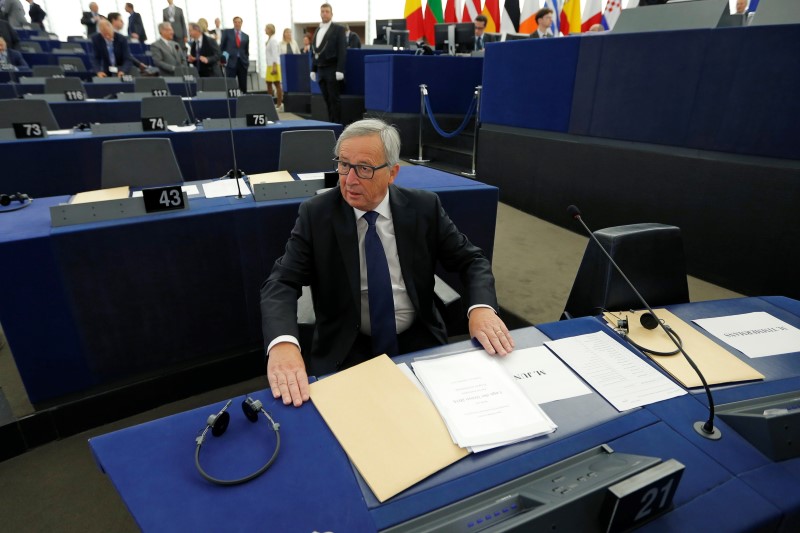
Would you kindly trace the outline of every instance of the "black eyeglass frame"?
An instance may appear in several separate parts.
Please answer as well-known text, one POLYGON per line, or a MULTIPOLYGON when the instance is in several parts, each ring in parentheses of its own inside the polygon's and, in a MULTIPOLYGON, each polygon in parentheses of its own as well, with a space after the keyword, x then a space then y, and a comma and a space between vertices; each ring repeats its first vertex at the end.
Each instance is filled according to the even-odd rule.
POLYGON ((374 174, 376 171, 389 166, 388 162, 378 166, 374 166, 365 164, 355 164, 342 161, 338 158, 333 158, 332 161, 336 163, 336 172, 340 175, 345 176, 349 174, 351 168, 355 170, 356 175, 359 179, 370 180, 374 178, 374 174), (364 168, 371 169, 372 175, 368 177, 362 176, 359 170, 359 167, 364 168), (345 173, 339 169, 340 165, 346 169, 345 173))

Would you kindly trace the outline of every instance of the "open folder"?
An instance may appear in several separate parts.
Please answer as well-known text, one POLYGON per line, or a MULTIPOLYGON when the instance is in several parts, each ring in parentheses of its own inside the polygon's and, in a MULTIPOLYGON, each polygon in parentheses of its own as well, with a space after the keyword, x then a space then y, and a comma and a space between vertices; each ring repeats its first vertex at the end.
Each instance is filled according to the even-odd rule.
MULTIPOLYGON (((696 329, 665 309, 654 309, 656 316, 672 328, 681 338, 683 348, 704 375, 708 385, 715 385, 765 379, 762 374, 696 329)), ((640 346, 659 352, 669 352, 675 350, 675 345, 660 327, 652 330, 645 329, 640 323, 640 317, 643 311, 628 311, 613 314, 605 312, 604 317, 609 323, 614 324, 620 315, 627 316, 630 330, 628 335, 631 340, 640 346)), ((651 359, 685 387, 690 388, 703 386, 701 380, 681 353, 669 356, 652 355, 644 352, 651 359)))
POLYGON ((388 356, 382 355, 309 385, 311 399, 341 445, 378 500, 382 502, 466 456, 468 452, 454 444, 444 423, 432 403, 402 372, 388 356))

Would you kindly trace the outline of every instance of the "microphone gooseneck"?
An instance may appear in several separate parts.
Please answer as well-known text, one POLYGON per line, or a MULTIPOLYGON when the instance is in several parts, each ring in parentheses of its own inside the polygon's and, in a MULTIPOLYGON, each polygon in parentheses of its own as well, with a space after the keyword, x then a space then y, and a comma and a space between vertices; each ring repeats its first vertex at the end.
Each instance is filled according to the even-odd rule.
POLYGON ((233 168, 229 171, 228 176, 233 178, 236 182, 238 194, 237 199, 243 199, 244 197, 241 191, 241 185, 238 178, 243 174, 239 169, 237 164, 235 144, 232 117, 230 105, 230 95, 228 87, 228 79, 226 65, 221 68, 225 82, 225 99, 226 103, 232 152, 233 168))
MULTIPOLYGON (((678 349, 701 380, 708 400, 709 418, 706 422, 698 421, 693 424, 694 430, 703 437, 712 440, 717 440, 721 438, 721 431, 714 426, 715 407, 711 391, 704 376, 695 363, 683 348, 682 343, 678 343, 661 320, 656 320, 658 324, 678 349)), ((579 222, 591 238, 625 281, 645 308, 655 317, 655 312, 613 259, 582 219, 580 210, 574 205, 570 205, 567 209, 568 214, 574 219, 579 222)))

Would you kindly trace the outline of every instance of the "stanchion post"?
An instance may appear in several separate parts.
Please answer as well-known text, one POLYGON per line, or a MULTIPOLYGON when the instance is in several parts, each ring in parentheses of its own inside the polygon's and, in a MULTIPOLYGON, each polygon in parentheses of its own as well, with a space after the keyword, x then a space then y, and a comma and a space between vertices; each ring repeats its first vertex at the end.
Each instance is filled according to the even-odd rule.
POLYGON ((420 84, 420 106, 419 127, 418 150, 418 159, 410 159, 409 161, 416 164, 426 163, 430 161, 430 160, 423 159, 423 124, 425 113, 425 97, 427 94, 427 84, 420 84))
POLYGON ((471 172, 462 172, 462 175, 472 178, 476 178, 476 168, 477 146, 478 133, 479 125, 480 109, 482 86, 476 86, 474 95, 477 101, 476 105, 474 127, 474 132, 471 167, 471 172))

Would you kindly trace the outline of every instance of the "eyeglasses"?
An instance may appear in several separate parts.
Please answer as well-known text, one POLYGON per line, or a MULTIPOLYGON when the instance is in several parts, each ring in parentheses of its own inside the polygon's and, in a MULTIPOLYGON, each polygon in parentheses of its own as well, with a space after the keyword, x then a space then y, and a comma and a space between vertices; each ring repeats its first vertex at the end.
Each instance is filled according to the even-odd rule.
POLYGON ((388 162, 378 166, 374 166, 363 164, 353 164, 342 161, 337 158, 332 159, 337 165, 337 173, 343 176, 345 176, 349 174, 351 168, 355 169, 356 176, 361 179, 369 180, 373 179, 375 171, 376 171, 389 166, 388 162))

